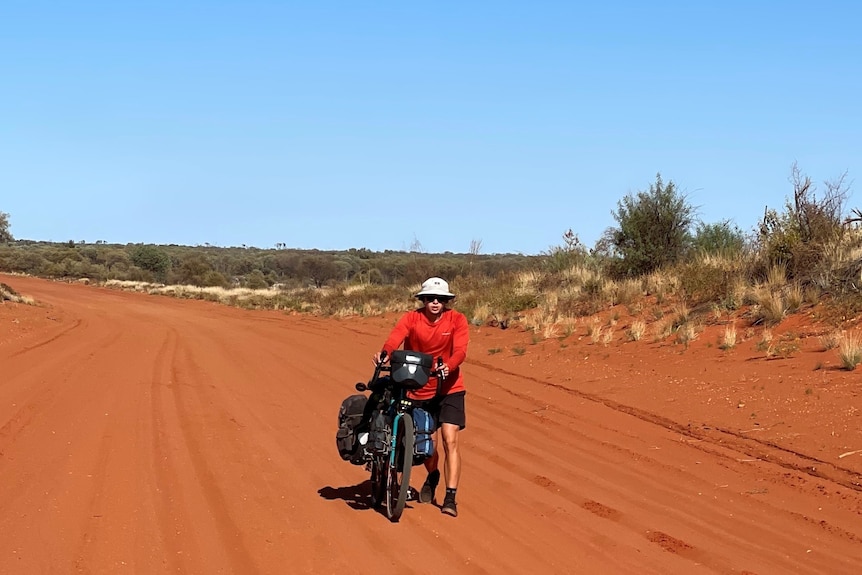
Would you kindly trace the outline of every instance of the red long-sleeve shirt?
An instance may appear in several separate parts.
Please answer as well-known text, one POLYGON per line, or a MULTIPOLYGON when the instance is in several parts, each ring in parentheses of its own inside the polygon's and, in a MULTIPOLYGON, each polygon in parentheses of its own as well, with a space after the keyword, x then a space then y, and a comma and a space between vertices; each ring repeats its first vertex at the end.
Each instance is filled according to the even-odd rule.
MULTIPOLYGON (((469 327, 466 317, 456 310, 446 309, 436 323, 432 323, 421 308, 407 313, 400 319, 390 334, 383 347, 388 355, 403 345, 403 349, 430 354, 435 358, 442 357, 444 362, 449 366, 449 376, 443 381, 440 392, 442 396, 465 390, 460 366, 466 358, 467 347, 469 340, 469 327)), ((421 400, 434 398, 437 390, 437 379, 432 377, 425 386, 408 394, 411 398, 421 400)))

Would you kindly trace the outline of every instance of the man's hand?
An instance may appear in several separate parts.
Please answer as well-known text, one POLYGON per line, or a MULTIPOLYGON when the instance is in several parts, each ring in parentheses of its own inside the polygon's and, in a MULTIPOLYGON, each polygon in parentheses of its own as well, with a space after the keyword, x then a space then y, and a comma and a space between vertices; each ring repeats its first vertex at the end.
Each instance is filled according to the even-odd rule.
POLYGON ((438 369, 439 374, 441 375, 443 379, 447 378, 449 374, 450 370, 448 365, 447 363, 443 363, 438 369))

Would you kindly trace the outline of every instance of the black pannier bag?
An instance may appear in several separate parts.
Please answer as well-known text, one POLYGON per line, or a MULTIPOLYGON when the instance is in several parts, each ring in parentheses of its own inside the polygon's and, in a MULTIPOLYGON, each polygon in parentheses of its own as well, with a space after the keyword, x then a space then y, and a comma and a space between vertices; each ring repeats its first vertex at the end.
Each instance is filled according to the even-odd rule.
POLYGON ((356 394, 348 397, 341 404, 338 414, 338 427, 336 435, 336 443, 339 454, 343 460, 359 465, 363 463, 363 451, 359 446, 357 428, 362 421, 368 397, 362 394, 356 394))

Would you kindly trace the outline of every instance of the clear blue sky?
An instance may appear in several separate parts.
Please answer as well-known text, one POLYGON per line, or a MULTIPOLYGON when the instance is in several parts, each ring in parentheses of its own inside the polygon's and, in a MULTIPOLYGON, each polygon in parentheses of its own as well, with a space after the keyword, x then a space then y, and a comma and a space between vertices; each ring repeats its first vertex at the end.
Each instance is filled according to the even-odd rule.
MULTIPOLYGON (((767 206, 781 209, 791 190, 788 178, 793 161, 818 184, 847 172, 862 183, 862 3, 851 1, 519 1, 170 1, 4 0, 0 5, 0 211, 8 212, 14 237, 36 240, 274 247, 277 242, 295 248, 447 251, 467 252, 476 240, 484 253, 540 253, 562 243, 562 233, 570 227, 589 247, 615 222, 611 214, 622 196, 649 188, 657 172, 686 192, 704 222, 731 220, 744 230, 752 229, 767 206)), ((848 206, 862 206, 857 193, 848 206)))

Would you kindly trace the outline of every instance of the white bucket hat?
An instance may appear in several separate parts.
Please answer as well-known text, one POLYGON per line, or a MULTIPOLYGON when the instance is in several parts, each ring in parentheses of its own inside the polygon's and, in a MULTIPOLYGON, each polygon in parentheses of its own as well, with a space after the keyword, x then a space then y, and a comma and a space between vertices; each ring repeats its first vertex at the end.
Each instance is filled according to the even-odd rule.
POLYGON ((419 292, 414 297, 419 297, 427 295, 432 295, 449 297, 451 298, 456 296, 449 291, 449 286, 447 282, 441 278, 437 277, 433 277, 428 279, 423 283, 419 292))

